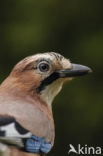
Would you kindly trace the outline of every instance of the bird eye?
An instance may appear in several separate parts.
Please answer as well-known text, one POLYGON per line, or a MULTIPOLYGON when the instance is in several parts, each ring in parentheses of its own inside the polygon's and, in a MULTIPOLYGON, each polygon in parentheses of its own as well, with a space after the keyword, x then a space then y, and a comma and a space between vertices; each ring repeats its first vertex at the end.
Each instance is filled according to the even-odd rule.
POLYGON ((46 72, 50 69, 49 64, 48 64, 44 62, 42 63, 40 63, 38 67, 41 72, 46 72))

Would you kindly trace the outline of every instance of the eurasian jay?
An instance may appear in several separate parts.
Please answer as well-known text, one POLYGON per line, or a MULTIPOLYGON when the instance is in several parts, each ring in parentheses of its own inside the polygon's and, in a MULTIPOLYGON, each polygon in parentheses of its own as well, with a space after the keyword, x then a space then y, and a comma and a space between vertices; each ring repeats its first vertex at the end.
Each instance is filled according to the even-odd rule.
POLYGON ((16 65, 13 69, 8 77, 3 82, 0 87, 0 142, 3 142, 9 145, 14 145, 28 152, 35 153, 48 153, 51 149, 54 143, 55 132, 54 123, 52 112, 52 102, 55 96, 59 93, 62 88, 63 83, 70 80, 74 77, 84 75, 92 71, 89 67, 70 63, 70 61, 59 54, 54 52, 46 52, 48 53, 43 53, 30 56, 25 58, 16 65))

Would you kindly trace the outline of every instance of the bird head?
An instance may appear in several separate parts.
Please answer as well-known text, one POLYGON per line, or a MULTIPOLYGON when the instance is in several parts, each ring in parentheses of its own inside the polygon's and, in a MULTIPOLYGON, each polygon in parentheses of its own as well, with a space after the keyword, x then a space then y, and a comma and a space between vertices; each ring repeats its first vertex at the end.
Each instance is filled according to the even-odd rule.
POLYGON ((18 63, 13 69, 9 77, 9 78, 13 80, 11 85, 15 87, 13 88, 19 88, 17 89, 24 92, 26 91, 30 93, 39 95, 41 99, 49 105, 51 106, 51 104, 55 96, 59 93, 62 88, 63 83, 68 80, 68 81, 72 79, 74 77, 86 74, 92 70, 88 67, 71 63, 69 59, 67 59, 61 55, 57 53, 53 52, 47 52, 49 53, 44 53, 38 54, 31 56, 27 57, 18 63))

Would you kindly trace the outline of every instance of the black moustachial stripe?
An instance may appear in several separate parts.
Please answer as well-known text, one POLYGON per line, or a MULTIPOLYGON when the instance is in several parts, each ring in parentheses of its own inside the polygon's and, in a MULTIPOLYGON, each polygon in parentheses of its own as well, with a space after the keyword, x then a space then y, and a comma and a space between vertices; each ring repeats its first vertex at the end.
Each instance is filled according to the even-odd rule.
POLYGON ((55 72, 53 73, 48 77, 42 81, 40 85, 37 89, 38 94, 39 93, 43 90, 45 89, 45 87, 49 85, 54 81, 59 78, 59 74, 55 72))

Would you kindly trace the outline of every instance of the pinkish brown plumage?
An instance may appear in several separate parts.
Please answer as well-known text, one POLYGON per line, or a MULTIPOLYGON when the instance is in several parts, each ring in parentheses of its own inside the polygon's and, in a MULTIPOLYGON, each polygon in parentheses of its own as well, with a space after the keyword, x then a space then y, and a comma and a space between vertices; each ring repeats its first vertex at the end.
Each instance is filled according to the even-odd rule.
POLYGON ((50 151, 54 143, 54 139, 55 133, 54 128, 54 124, 51 105, 54 98, 60 91, 64 82, 68 80, 69 81, 73 77, 82 75, 87 74, 91 69, 85 66, 77 65, 70 63, 70 61, 59 54, 52 52, 46 53, 34 55, 26 58, 19 62, 13 69, 9 76, 3 82, 0 87, 0 140, 6 142, 6 140, 11 141, 12 144, 15 144, 21 148, 24 148, 27 152, 38 153, 40 152, 47 153, 50 151))

